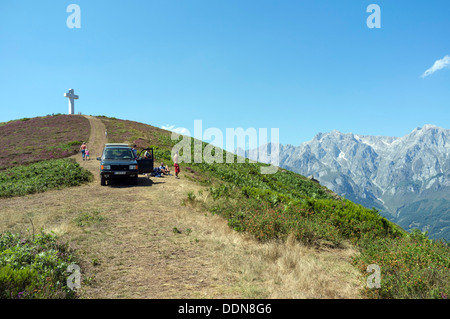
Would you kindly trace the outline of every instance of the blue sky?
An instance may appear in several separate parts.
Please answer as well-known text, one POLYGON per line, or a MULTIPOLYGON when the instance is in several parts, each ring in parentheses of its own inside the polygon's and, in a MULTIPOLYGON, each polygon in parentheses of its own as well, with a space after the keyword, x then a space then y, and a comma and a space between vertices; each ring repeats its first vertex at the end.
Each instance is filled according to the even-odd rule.
POLYGON ((68 113, 68 100, 62 95, 71 87, 81 98, 75 102, 75 111, 93 115, 103 115, 142 122, 160 127, 184 127, 193 132, 194 120, 202 120, 204 129, 214 127, 224 130, 228 128, 279 128, 280 143, 297 145, 311 139, 318 133, 336 130, 361 134, 403 136, 417 127, 429 124, 450 128, 450 71, 448 57, 450 53, 450 1, 317 0, 313 1, 240 0, 94 1, 81 0, 63 1, 25 1, 1 0, 0 5, 0 122, 55 113, 68 113), (81 29, 69 29, 66 24, 67 16, 66 7, 73 3, 81 7, 81 29), (370 14, 365 9, 373 2, 381 7, 381 29, 368 29, 366 22, 370 14), (423 78, 423 73, 439 61, 433 73, 423 78))

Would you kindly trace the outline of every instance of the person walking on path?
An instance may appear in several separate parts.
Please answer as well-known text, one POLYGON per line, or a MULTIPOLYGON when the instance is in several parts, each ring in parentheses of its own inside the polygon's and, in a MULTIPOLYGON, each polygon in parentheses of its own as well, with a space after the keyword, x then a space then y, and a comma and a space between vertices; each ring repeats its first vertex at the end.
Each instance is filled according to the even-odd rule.
POLYGON ((84 162, 85 159, 85 154, 87 147, 86 142, 83 142, 80 148, 81 154, 82 152, 82 158, 84 162))
POLYGON ((175 178, 178 179, 179 179, 179 176, 178 175, 180 171, 180 168, 178 162, 178 152, 177 150, 173 158, 175 174, 175 178))

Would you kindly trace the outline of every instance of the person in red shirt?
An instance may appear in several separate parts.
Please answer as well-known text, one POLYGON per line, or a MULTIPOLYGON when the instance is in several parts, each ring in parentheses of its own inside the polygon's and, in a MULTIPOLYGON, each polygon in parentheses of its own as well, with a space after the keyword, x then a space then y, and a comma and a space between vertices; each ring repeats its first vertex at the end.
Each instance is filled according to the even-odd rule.
POLYGON ((178 179, 179 179, 179 176, 178 175, 180 171, 180 168, 178 162, 178 152, 177 150, 173 158, 175 174, 175 178, 178 179))

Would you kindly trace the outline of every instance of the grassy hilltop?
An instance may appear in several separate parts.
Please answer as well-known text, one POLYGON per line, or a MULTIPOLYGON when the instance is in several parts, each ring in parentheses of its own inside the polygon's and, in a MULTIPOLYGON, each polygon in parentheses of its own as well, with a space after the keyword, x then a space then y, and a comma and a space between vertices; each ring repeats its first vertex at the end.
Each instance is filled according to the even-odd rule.
MULTIPOLYGON (((338 250, 349 245, 360 251, 353 258, 353 265, 361 271, 361 278, 366 279, 368 266, 374 264, 381 268, 381 288, 369 288, 365 282, 363 294, 370 298, 444 298, 450 293, 450 247, 445 243, 428 239, 426 235, 416 231, 409 233, 380 215, 377 210, 366 208, 338 196, 326 188, 298 174, 282 169, 273 174, 261 174, 262 163, 238 163, 235 155, 235 164, 180 163, 183 176, 207 188, 208 195, 207 200, 199 200, 201 194, 189 192, 183 200, 184 204, 224 217, 231 228, 238 232, 245 232, 262 242, 296 240, 313 247, 325 247, 338 250)), ((70 156, 80 145, 74 142, 86 139, 88 131, 74 130, 73 135, 57 132, 66 130, 71 125, 78 128, 89 129, 81 117, 73 116, 66 118, 60 115, 66 121, 62 121, 59 130, 56 123, 48 124, 51 119, 45 118, 16 121, 0 124, 0 137, 6 140, 17 125, 24 131, 31 130, 35 133, 32 140, 43 141, 47 132, 65 138, 52 142, 47 139, 46 147, 57 146, 54 152, 42 152, 42 143, 14 147, 14 154, 5 154, 17 158, 16 163, 4 164, 4 168, 32 162, 21 155, 21 151, 26 151, 40 161, 50 159, 43 154, 59 157, 70 156)), ((137 144, 139 148, 154 147, 156 160, 171 164, 171 149, 179 141, 172 141, 170 132, 141 123, 99 116, 108 132, 108 142, 121 142, 137 144)), ((194 154, 193 141, 192 148, 185 150, 194 154)), ((202 151, 208 146, 202 143, 202 151)))

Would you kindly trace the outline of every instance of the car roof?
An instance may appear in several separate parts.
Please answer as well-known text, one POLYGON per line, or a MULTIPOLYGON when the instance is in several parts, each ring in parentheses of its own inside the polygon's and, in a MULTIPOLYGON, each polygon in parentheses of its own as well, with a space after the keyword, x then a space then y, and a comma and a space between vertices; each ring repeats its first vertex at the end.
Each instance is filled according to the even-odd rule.
POLYGON ((128 144, 124 143, 107 143, 106 142, 105 147, 125 147, 130 148, 130 146, 128 144))

